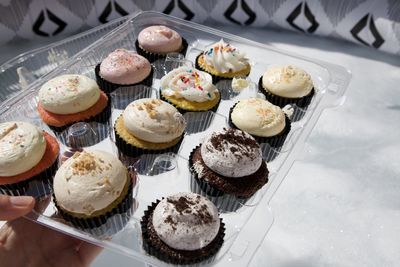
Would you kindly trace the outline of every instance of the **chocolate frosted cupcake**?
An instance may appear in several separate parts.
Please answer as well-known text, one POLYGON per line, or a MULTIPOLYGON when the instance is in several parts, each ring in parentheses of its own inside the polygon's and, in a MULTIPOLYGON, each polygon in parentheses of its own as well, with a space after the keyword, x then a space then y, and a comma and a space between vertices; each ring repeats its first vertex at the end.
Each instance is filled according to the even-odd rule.
POLYGON ((245 131, 251 135, 260 143, 267 143, 274 148, 278 148, 282 146, 291 128, 290 121, 280 107, 276 106, 265 100, 258 98, 242 99, 232 107, 229 116, 229 122, 232 127, 245 131))
MULTIPOLYGON (((267 100, 274 104, 279 106, 282 108, 289 104, 295 104, 298 108, 306 109, 310 103, 315 92, 313 82, 310 75, 300 68, 292 65, 285 65, 287 66, 272 67, 266 71, 259 81, 259 90, 265 95, 267 100)), ((298 116, 294 113, 294 117, 298 116)))
POLYGON ((204 142, 193 150, 189 159, 189 165, 192 175, 191 187, 194 192, 209 196, 216 205, 223 210, 230 211, 238 209, 244 202, 258 191, 268 180, 268 170, 265 162, 262 158, 262 155, 260 147, 253 137, 245 132, 235 129, 225 129, 220 132, 215 132, 206 138, 204 142))
POLYGON ((186 123, 184 118, 175 107, 159 99, 143 98, 132 102, 126 108, 121 116, 117 119, 114 127, 115 133, 116 144, 120 152, 129 157, 137 157, 143 154, 150 154, 172 152, 178 152, 184 133, 186 123))
POLYGON ((183 38, 175 31, 165 26, 151 26, 142 30, 138 35, 138 39, 135 43, 136 49, 138 53, 146 58, 151 62, 161 59, 165 58, 168 53, 179 53, 185 55, 188 45, 187 41, 183 38))
POLYGON ((147 210, 142 218, 141 223, 143 242, 143 246, 146 252, 165 262, 175 264, 191 264, 200 262, 205 263, 211 262, 222 245, 225 231, 224 224, 219 217, 217 208, 207 199, 199 195, 192 193, 178 193, 153 203, 147 210))
POLYGON ((136 178, 134 172, 131 176, 121 162, 114 156, 106 152, 98 151, 91 152, 78 152, 64 162, 56 173, 54 180, 54 201, 57 208, 62 217, 77 227, 90 230, 94 229, 112 220, 113 229, 109 229, 108 233, 114 233, 123 228, 125 223, 128 222, 133 200, 132 195, 132 190, 136 178), (117 214, 125 216, 125 221, 120 218, 115 220, 117 214))
POLYGON ((52 189, 53 176, 58 166, 59 145, 56 139, 32 124, 24 122, 8 122, 0 124, 0 193, 10 195, 29 195, 38 198, 52 194, 52 189))
POLYGON ((140 55, 134 52, 123 49, 117 49, 111 53, 99 64, 95 67, 96 80, 100 87, 108 94, 120 87, 126 87, 140 85, 151 86, 153 81, 153 70, 148 60, 140 55))
POLYGON ((194 112, 199 111, 207 111, 209 110, 216 111, 221 98, 219 91, 212 82, 212 77, 208 73, 200 71, 190 67, 182 66, 171 71, 161 79, 161 86, 160 95, 162 99, 174 105, 181 112, 186 112, 190 111, 194 112))
POLYGON ((246 56, 233 46, 225 42, 221 39, 220 41, 214 44, 207 48, 204 52, 197 56, 195 63, 197 68, 206 72, 212 75, 214 84, 215 83, 222 79, 231 79, 237 76, 243 77, 249 75, 251 67, 246 56))

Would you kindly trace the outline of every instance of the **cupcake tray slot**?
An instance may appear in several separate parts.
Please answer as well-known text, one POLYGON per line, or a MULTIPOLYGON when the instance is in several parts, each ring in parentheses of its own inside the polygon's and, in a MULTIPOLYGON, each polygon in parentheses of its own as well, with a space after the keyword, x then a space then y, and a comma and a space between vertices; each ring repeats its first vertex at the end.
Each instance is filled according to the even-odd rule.
POLYGON ((251 64, 251 71, 248 78, 249 86, 240 92, 234 92, 229 81, 223 81, 219 86, 224 95, 216 112, 184 113, 185 118, 188 122, 183 141, 177 153, 149 154, 143 155, 139 158, 127 158, 125 163, 138 171, 138 178, 134 187, 132 213, 120 218, 124 225, 123 229, 110 233, 103 229, 85 231, 71 226, 58 217, 54 204, 51 200, 46 209, 29 214, 28 218, 43 225, 156 266, 164 265, 164 263, 146 254, 142 247, 140 220, 147 207, 156 200, 174 193, 191 191, 191 177, 188 161, 191 152, 210 133, 228 126, 229 110, 238 100, 253 97, 262 97, 257 90, 257 82, 266 69, 275 64, 292 64, 300 66, 310 74, 315 84, 316 92, 310 104, 298 120, 292 122, 290 131, 283 146, 277 150, 272 149, 267 145, 262 145, 265 159, 275 154, 268 162, 269 182, 247 201, 238 203, 234 211, 227 211, 221 207, 220 212, 226 228, 226 234, 222 248, 211 264, 218 266, 246 266, 251 261, 252 257, 273 223, 273 216, 268 204, 294 162, 299 157, 305 142, 319 117, 324 109, 340 104, 350 79, 350 74, 342 67, 278 50, 271 47, 196 24, 154 12, 143 12, 127 20, 127 22, 92 44, 54 70, 34 82, 23 92, 3 103, 0 107, 0 121, 22 120, 32 122, 48 132, 52 132, 40 119, 36 110, 38 89, 48 80, 65 73, 82 74, 95 80, 95 67, 107 54, 118 48, 135 50, 135 41, 140 30, 150 25, 165 25, 179 32, 189 42, 186 56, 168 55, 167 59, 153 62, 154 77, 152 87, 138 86, 131 88, 121 88, 111 93, 112 114, 110 120, 102 124, 106 135, 100 137, 91 124, 74 125, 75 129, 71 128, 63 135, 57 134, 63 152, 71 152, 70 141, 72 133, 76 133, 75 138, 85 145, 84 150, 105 150, 118 155, 118 151, 114 143, 115 138, 113 128, 115 120, 122 112, 125 106, 133 100, 144 97, 159 98, 160 77, 172 68, 193 63, 195 59, 204 48, 222 38, 247 54, 251 64), (79 139, 79 133, 86 132, 92 136, 79 139))

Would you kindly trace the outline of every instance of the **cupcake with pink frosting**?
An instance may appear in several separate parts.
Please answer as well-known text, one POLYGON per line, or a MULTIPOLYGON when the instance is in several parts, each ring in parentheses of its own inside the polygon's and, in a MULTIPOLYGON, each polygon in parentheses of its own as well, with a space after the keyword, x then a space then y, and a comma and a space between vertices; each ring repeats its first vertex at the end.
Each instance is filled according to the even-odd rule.
POLYGON ((99 85, 106 93, 110 93, 120 87, 132 86, 141 84, 142 85, 151 86, 153 79, 153 70, 149 61, 145 58, 135 52, 124 49, 117 49, 109 54, 101 63, 97 65, 95 70, 96 76, 96 80, 99 85))
POLYGON ((185 55, 188 45, 186 40, 180 36, 180 34, 173 30, 165 26, 151 26, 142 30, 138 35, 138 39, 135 43, 136 48, 138 53, 139 54, 147 58, 151 62, 161 59, 165 58, 168 53, 180 53, 185 55))

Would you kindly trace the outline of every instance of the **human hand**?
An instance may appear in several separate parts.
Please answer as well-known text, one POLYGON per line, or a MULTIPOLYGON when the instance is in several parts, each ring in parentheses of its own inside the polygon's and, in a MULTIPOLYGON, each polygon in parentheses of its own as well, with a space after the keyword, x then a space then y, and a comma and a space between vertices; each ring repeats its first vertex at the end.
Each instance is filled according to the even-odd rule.
MULTIPOLYGON (((35 205, 35 200, 31 197, 13 197, 0 195, 0 220, 9 220, 0 230, 0 266, 13 266, 17 267, 22 266, 42 267, 53 266, 75 266, 80 267, 89 266, 96 256, 101 252, 102 248, 55 231, 21 217, 31 211, 35 205)), ((35 209, 43 209, 47 206, 48 202, 42 202, 37 204, 35 209)))

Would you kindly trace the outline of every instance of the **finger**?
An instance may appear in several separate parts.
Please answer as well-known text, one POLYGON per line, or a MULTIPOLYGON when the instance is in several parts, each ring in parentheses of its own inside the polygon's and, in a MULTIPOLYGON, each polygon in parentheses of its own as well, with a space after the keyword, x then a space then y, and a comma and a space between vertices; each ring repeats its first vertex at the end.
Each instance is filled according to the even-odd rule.
POLYGON ((30 212, 33 208, 35 204, 35 201, 33 197, 27 196, 10 196, 0 195, 0 220, 3 220, 10 221, 22 216, 30 212))
POLYGON ((83 241, 79 246, 78 251, 77 251, 83 266, 89 266, 94 259, 100 254, 103 249, 103 248, 83 241))

